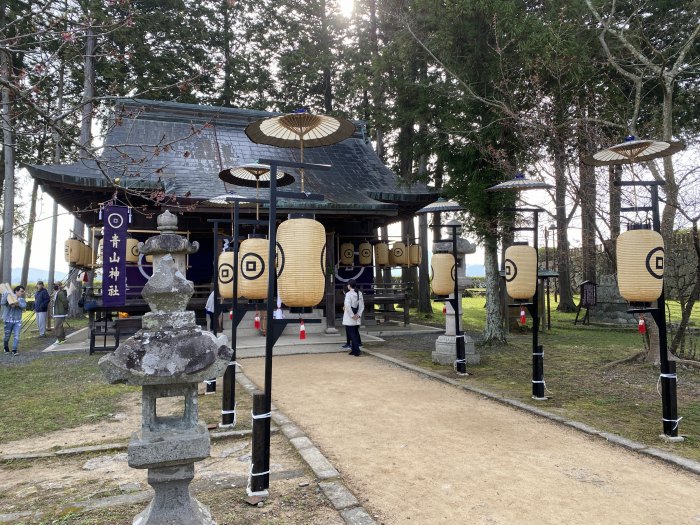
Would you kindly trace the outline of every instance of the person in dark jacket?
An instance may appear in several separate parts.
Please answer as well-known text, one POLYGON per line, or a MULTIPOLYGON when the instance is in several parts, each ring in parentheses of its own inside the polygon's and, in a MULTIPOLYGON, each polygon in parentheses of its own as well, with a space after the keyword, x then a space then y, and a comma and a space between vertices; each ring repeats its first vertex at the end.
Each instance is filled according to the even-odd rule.
POLYGON ((39 337, 46 337, 47 312, 50 301, 50 296, 44 285, 43 281, 37 281, 37 289, 34 298, 34 307, 39 333, 39 337))
POLYGON ((63 325, 66 316, 68 312, 68 301, 67 294, 63 287, 63 283, 59 283, 54 286, 53 311, 53 315, 55 323, 55 329, 54 329, 57 339, 55 344, 63 344, 65 341, 65 331, 63 325))

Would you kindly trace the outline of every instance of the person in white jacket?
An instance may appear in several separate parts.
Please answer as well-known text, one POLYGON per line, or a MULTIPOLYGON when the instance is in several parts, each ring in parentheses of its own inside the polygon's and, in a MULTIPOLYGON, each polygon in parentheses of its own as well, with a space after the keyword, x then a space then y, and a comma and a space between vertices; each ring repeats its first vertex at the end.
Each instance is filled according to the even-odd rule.
POLYGON ((361 323, 361 318, 364 308, 364 301, 362 300, 361 293, 357 289, 356 280, 350 279, 347 283, 347 290, 345 294, 344 305, 343 324, 350 339, 351 343, 351 347, 349 355, 360 356, 360 344, 359 327, 361 323))

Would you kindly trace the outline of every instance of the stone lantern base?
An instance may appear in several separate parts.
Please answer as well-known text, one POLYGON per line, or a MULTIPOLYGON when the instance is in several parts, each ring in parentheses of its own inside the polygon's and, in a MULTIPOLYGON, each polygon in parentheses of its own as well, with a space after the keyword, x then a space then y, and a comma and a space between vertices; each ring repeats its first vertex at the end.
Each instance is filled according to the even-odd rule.
MULTIPOLYGON (((435 351, 431 353, 433 363, 444 365, 453 365, 456 359, 456 336, 452 335, 440 335, 436 341, 435 346, 435 351)), ((480 363, 480 355, 476 352, 473 340, 465 334, 465 357, 467 365, 476 365, 480 363)))
POLYGON ((206 507, 190 495, 189 485, 194 476, 194 464, 189 464, 169 467, 151 468, 148 473, 148 482, 155 490, 154 498, 146 509, 134 518, 133 525, 216 525, 207 507, 206 507))

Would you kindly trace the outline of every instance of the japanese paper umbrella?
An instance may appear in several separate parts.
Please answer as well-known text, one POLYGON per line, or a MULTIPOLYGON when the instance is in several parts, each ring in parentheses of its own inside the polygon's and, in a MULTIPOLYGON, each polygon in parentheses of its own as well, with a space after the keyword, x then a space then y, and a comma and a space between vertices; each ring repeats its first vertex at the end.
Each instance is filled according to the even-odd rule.
MULTIPOLYGON (((270 176, 271 170, 269 165, 250 163, 223 170, 219 173, 219 177, 224 183, 229 184, 247 187, 256 187, 256 199, 259 198, 259 187, 270 188, 270 176)), ((276 173, 276 185, 279 187, 286 186, 294 182, 295 178, 291 175, 278 169, 276 173)), ((256 220, 259 220, 259 203, 256 202, 256 220)))
POLYGON ((629 164, 647 161, 671 155, 685 148, 685 143, 678 141, 670 141, 640 140, 633 136, 629 136, 621 143, 601 150, 596 153, 583 157, 582 160, 585 164, 596 166, 603 166, 629 164))
MULTIPOLYGON (((275 117, 259 120, 250 124, 245 128, 245 132, 249 139, 256 143, 286 148, 300 148, 300 161, 304 163, 304 148, 310 148, 331 145, 349 138, 355 131, 355 125, 346 119, 324 115, 317 115, 309 113, 304 110, 300 110, 296 112, 275 117)), ((304 192, 304 179, 303 170, 301 170, 301 191, 304 192)))

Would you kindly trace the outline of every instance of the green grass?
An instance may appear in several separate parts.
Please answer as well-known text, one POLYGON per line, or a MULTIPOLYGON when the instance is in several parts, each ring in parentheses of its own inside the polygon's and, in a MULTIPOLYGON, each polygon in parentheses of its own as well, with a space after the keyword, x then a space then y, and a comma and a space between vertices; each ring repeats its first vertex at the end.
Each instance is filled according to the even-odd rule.
MULTIPOLYGON (((574 324, 575 313, 559 313, 552 302, 552 329, 540 334, 539 343, 543 345, 545 354, 544 374, 550 397, 548 401, 538 402, 531 399, 532 334, 530 318, 525 329, 516 328, 508 336, 508 345, 480 346, 481 364, 467 367, 470 375, 462 381, 504 396, 522 401, 588 424, 600 430, 615 433, 655 447, 668 449, 691 459, 700 460, 700 369, 678 365, 678 414, 683 417, 678 431, 687 438, 681 444, 667 444, 659 439, 662 429, 661 399, 657 391, 659 368, 651 364, 637 361, 614 363, 644 351, 644 343, 635 326, 618 327, 574 324)), ((481 334, 485 323, 484 297, 463 299, 463 327, 477 340, 481 334)), ((399 350, 398 345, 393 354, 405 360, 456 378, 452 368, 433 364, 431 359, 432 345, 428 340, 424 347, 399 350)), ((415 321, 444 326, 442 303, 433 303, 433 314, 416 314, 415 321)), ((668 300, 671 322, 679 322, 681 314, 680 304, 668 300)), ((695 307, 690 325, 700 326, 700 308, 695 307)))
POLYGON ((39 435, 61 429, 106 419, 118 410, 121 397, 134 389, 120 385, 108 385, 97 366, 100 355, 72 355, 44 357, 23 364, 0 367, 0 384, 4 385, 0 392, 0 442, 18 440, 27 435, 39 435))

